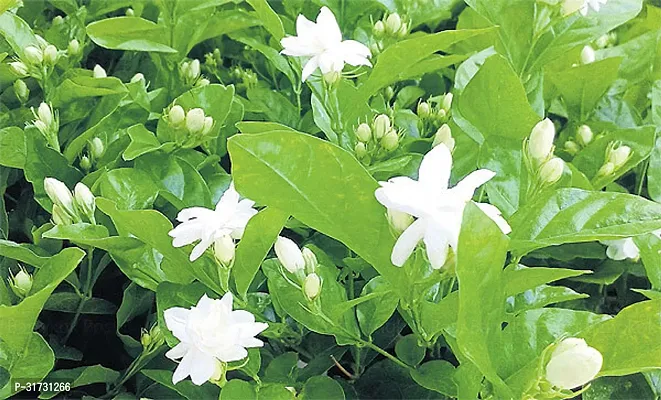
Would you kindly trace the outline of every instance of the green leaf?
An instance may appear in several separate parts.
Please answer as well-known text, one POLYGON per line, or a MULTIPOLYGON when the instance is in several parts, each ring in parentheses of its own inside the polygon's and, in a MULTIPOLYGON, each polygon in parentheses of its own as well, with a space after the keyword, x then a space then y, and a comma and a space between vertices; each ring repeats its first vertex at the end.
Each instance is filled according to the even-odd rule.
POLYGON ((251 383, 238 379, 230 379, 222 389, 220 395, 219 400, 257 400, 257 395, 255 389, 251 383))
POLYGON ((83 314, 108 315, 114 315, 117 309, 117 308, 113 303, 101 298, 92 297, 86 300, 82 309, 79 310, 78 307, 82 299, 80 296, 72 292, 56 292, 51 295, 43 308, 46 310, 56 311, 68 313, 74 313, 79 312, 83 314))
POLYGON ((504 319, 505 296, 502 271, 507 253, 508 239, 493 221, 489 218, 473 203, 469 203, 465 209, 456 257, 456 270, 459 287, 459 311, 457 323, 457 343, 463 355, 476 365, 480 370, 494 385, 497 392, 502 396, 510 395, 509 390, 497 373, 494 356, 501 342, 501 324, 504 319), (489 243, 488 247, 483 245, 489 243))
POLYGON ((647 234, 639 236, 633 238, 635 245, 640 249, 640 256, 646 271, 647 276, 653 289, 661 291, 661 240, 655 234, 647 234))
POLYGON ((540 119, 528 102, 526 92, 517 75, 507 61, 501 55, 493 55, 487 59, 459 96, 457 108, 463 118, 478 130, 484 139, 498 141, 499 137, 503 137, 521 140, 529 135, 533 127, 540 119))
POLYGON ((592 272, 585 270, 577 270, 558 268, 553 268, 537 267, 531 268, 520 265, 511 265, 504 270, 503 279, 505 283, 505 292, 507 296, 512 296, 537 287, 541 285, 562 279, 583 275, 592 272))
POLYGON ((231 275, 234 279, 239 294, 244 298, 247 293, 249 287, 258 271, 261 264, 263 262, 289 217, 289 215, 275 208, 267 207, 252 217, 246 226, 244 233, 237 247, 235 258, 235 262, 232 268, 231 275))
POLYGON ((410 399, 435 399, 440 397, 433 391, 431 391, 417 384, 411 377, 408 369, 402 367, 389 360, 383 360, 371 365, 356 383, 355 386, 360 398, 371 399, 389 399, 394 400, 399 399, 403 400, 410 399))
POLYGON ((77 76, 64 80, 55 90, 56 95, 53 98, 52 102, 54 107, 62 107, 76 100, 91 97, 118 95, 124 95, 128 94, 128 90, 121 80, 115 77, 95 78, 91 76, 77 76))
POLYGON ((422 329, 427 335, 426 340, 430 341, 434 338, 439 336, 443 331, 456 323, 458 314, 459 304, 459 291, 454 291, 437 303, 423 300, 420 307, 422 329))
POLYGON ((150 208, 157 197, 159 189, 153 182, 150 176, 145 172, 139 169, 133 168, 120 168, 106 172, 99 178, 95 184, 95 190, 98 190, 99 195, 114 201, 119 209, 133 210, 150 208))
POLYGON ((149 369, 143 369, 139 372, 156 382, 168 388, 173 390, 182 396, 190 400, 211 399, 218 398, 219 388, 211 383, 207 383, 201 386, 194 385, 191 380, 184 380, 174 385, 172 382, 172 378, 173 372, 165 370, 149 369))
POLYGON ((139 315, 147 313, 152 309, 154 302, 154 292, 143 288, 132 281, 124 291, 121 304, 116 314, 116 334, 124 344, 129 354, 136 356, 142 350, 142 346, 139 341, 126 334, 122 333, 122 329, 126 323, 132 320, 139 315))
POLYGON ((596 106, 598 102, 615 80, 617 77, 619 67, 622 60, 621 58, 609 58, 599 61, 574 67, 563 71, 547 75, 550 80, 558 89, 560 94, 564 100, 570 118, 580 121, 586 121, 596 106))
MULTIPOLYGON (((120 373, 114 370, 98 365, 93 365, 69 369, 63 369, 52 372, 46 378, 43 382, 71 382, 71 389, 98 383, 111 383, 120 377, 120 373)), ((52 391, 42 391, 38 399, 49 399, 54 397, 60 392, 52 391)))
POLYGON ((383 209, 375 199, 374 194, 378 184, 351 154, 332 144, 305 134, 288 132, 271 132, 262 134, 238 135, 231 138, 228 145, 233 167, 234 181, 238 191, 247 197, 260 203, 275 207, 290 214, 303 223, 325 234, 342 242, 371 264, 400 291, 405 286, 406 278, 401 270, 391 264, 390 257, 394 241, 383 209))
POLYGON ((23 130, 17 127, 8 127, 0 129, 0 165, 12 168, 16 168, 23 169, 25 164, 26 156, 26 145, 23 130))
POLYGON ((301 400, 345 400, 345 395, 341 385, 335 380, 327 376, 316 376, 307 380, 302 390, 301 395, 301 400))
POLYGON ((356 307, 356 315, 362 333, 369 337, 379 328, 385 324, 395 311, 399 303, 398 297, 394 295, 394 290, 390 283, 381 276, 376 276, 366 283, 361 292, 361 298, 373 294, 382 294, 378 297, 364 302, 360 304, 356 307))
MULTIPOLYGON (((55 361, 55 357, 53 352, 44 338, 38 332, 29 332, 27 339, 28 341, 23 350, 19 351, 17 357, 12 362, 11 366, 5 365, 12 378, 7 384, 0 382, 4 386, 0 388, 0 398, 4 399, 10 397, 17 392, 12 383, 12 380, 26 380, 32 382, 40 382, 53 368, 55 361)), ((7 355, 8 351, 4 343, 0 342, 0 353, 7 355)), ((0 369, 4 368, 0 364, 0 369)))
POLYGON ((16 243, 11 241, 0 239, 0 256, 7 257, 39 268, 48 261, 48 257, 41 256, 35 253, 36 249, 30 249, 29 245, 16 243))
POLYGON ((169 37, 168 32, 164 27, 142 18, 136 17, 115 17, 99 20, 91 23, 86 27, 86 31, 91 40, 100 46, 108 49, 152 52, 175 53, 178 52, 168 45, 167 38, 169 37))
POLYGON ((248 4, 253 7, 264 26, 278 43, 285 35, 284 27, 277 13, 275 13, 266 0, 247 0, 248 4))
POLYGON ((623 238, 644 234, 661 228, 661 205, 638 196, 620 193, 606 192, 593 192, 576 189, 558 189, 547 197, 540 198, 522 207, 510 220, 512 230, 510 250, 517 255, 522 255, 539 248, 567 243, 572 243, 623 238))
POLYGON ((128 128, 127 132, 131 139, 131 142, 122 155, 123 159, 127 161, 130 161, 142 155, 162 149, 165 151, 172 150, 168 147, 174 147, 167 144, 162 144, 151 131, 147 130, 143 124, 138 124, 128 128))
POLYGON ((411 376, 418 384, 427 389, 432 390, 451 397, 457 397, 457 385, 454 380, 455 373, 456 371, 454 366, 447 361, 443 360, 433 360, 423 364, 419 367, 411 371, 411 376))
POLYGON ((38 47, 39 43, 36 38, 30 26, 24 20, 14 13, 9 12, 0 13, 0 33, 5 39, 15 53, 22 57, 24 56, 24 49, 30 45, 38 47))
POLYGON ((607 399, 612 400, 650 399, 656 395, 651 390, 650 386, 642 374, 621 377, 602 377, 592 381, 589 388, 581 394, 582 400, 603 400, 607 399))
POLYGON ((589 330, 584 336, 589 345, 600 351, 603 355, 604 363, 600 372, 600 376, 620 376, 655 369, 661 368, 661 343, 659 339, 661 335, 661 299, 636 303, 623 309, 611 320, 605 321, 589 330))
POLYGON ((523 311, 528 310, 539 309, 551 304, 580 299, 589 297, 589 295, 577 292, 569 288, 562 286, 558 286, 540 285, 533 289, 529 289, 510 298, 508 302, 507 312, 517 314, 523 311))
POLYGON ((409 334, 398 340, 395 346, 395 352, 397 357, 409 365, 414 366, 418 365, 424 358, 426 353, 426 349, 420 346, 419 347, 417 336, 413 334, 409 334))

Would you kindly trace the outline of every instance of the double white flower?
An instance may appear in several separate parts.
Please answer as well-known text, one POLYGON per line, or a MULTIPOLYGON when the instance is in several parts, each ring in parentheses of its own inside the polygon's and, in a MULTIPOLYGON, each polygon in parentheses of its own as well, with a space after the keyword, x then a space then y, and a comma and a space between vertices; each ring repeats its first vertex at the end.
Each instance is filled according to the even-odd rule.
MULTIPOLYGON (((424 242, 429 260, 433 268, 438 269, 442 267, 447 259, 449 248, 457 249, 458 239, 465 206, 472 198, 476 189, 494 177, 495 173, 489 170, 481 169, 473 172, 452 188, 448 188, 452 163, 452 157, 448 148, 441 143, 425 155, 420 166, 418 181, 405 177, 395 177, 386 182, 380 182, 381 187, 375 191, 376 199, 387 208, 406 213, 417 218, 401 235, 394 246, 391 257, 392 264, 402 266, 410 256, 420 241, 424 242)), ((512 230, 496 207, 485 203, 476 203, 490 218, 494 220, 506 235, 512 230)))
POLYGON ((554 386, 563 389, 573 389, 586 384, 593 380, 598 374, 601 369, 603 362, 603 355, 597 350, 589 346, 584 339, 574 338, 567 338, 557 344, 546 367, 545 378, 554 386))
POLYGON ((354 66, 364 65, 372 66, 368 59, 371 55, 370 49, 358 41, 350 40, 342 40, 342 34, 334 15, 325 5, 320 11, 315 22, 310 21, 302 15, 298 16, 296 23, 297 36, 284 37, 280 42, 284 49, 280 52, 286 55, 300 57, 310 57, 302 70, 302 81, 306 80, 318 67, 324 75, 331 73, 342 73, 345 63, 354 66))
POLYGON ((164 319, 167 327, 180 342, 165 355, 172 360, 181 360, 173 375, 173 384, 177 383, 189 376, 194 384, 201 385, 211 379, 219 379, 222 372, 222 362, 230 362, 244 359, 248 354, 246 348, 263 347, 263 342, 254 337, 269 326, 265 323, 255 322, 255 318, 250 312, 242 310, 232 311, 233 295, 228 292, 219 300, 211 299, 204 295, 197 304, 190 309, 175 307, 164 310, 164 319))
MULTIPOLYGON (((601 240, 600 243, 607 246, 606 254, 608 258, 618 261, 628 259, 634 260, 638 259, 640 255, 640 251, 634 242, 632 238, 623 238, 625 239, 605 240, 601 240)), ((658 237, 661 238, 661 230, 658 230, 651 232, 658 237)))
POLYGON ((182 223, 168 233, 173 239, 173 247, 181 247, 199 241, 190 254, 190 260, 194 261, 198 258, 212 245, 217 241, 223 245, 219 247, 227 248, 230 240, 233 248, 234 240, 242 238, 245 227, 251 217, 258 212, 253 208, 254 202, 247 199, 240 200, 240 195, 235 191, 233 181, 213 210, 202 207, 194 207, 185 209, 179 212, 177 219, 182 223))

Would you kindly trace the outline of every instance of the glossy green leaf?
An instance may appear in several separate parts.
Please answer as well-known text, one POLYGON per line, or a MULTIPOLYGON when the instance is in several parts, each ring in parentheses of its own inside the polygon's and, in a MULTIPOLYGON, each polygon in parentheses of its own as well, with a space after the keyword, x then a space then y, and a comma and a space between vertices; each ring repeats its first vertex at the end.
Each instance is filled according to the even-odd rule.
POLYGON ((153 182, 150 175, 139 169, 133 168, 119 168, 107 172, 100 177, 95 184, 95 189, 98 190, 99 195, 114 201, 118 208, 131 210, 148 208, 152 206, 155 199, 157 198, 159 189, 153 182))
MULTIPOLYGON (((61 382, 70 381, 72 389, 83 386, 99 383, 111 383, 120 377, 120 373, 114 370, 98 365, 93 365, 69 369, 62 369, 52 372, 46 377, 45 382, 61 382)), ((57 396, 59 392, 53 391, 42 391, 38 398, 43 399, 49 399, 57 396)))
POLYGON ((647 276, 653 289, 661 291, 661 240, 655 234, 647 234, 640 236, 634 237, 634 242, 640 251, 640 256, 646 271, 647 276))
POLYGON ((21 169, 25 166, 26 152, 26 146, 24 133, 19 127, 7 127, 0 129, 0 165, 8 167, 21 169))
POLYGON ((86 27, 87 35, 98 45, 105 48, 117 50, 144 51, 170 53, 176 53, 176 50, 169 46, 166 40, 168 37, 167 31, 164 26, 158 25, 146 19, 134 17, 114 17, 93 22, 86 27))
POLYGON ((219 391, 217 386, 211 384, 207 384, 200 386, 195 385, 189 380, 185 380, 174 385, 172 382, 172 372, 167 370, 147 369, 142 369, 140 372, 152 380, 173 390, 189 400, 210 399, 218 398, 219 391))
POLYGON ((284 28, 281 20, 277 13, 275 13, 266 0, 247 0, 248 4, 253 7, 264 26, 274 38, 277 42, 285 36, 284 28))
POLYGON ((361 292, 361 297, 367 296, 373 293, 384 293, 377 298, 365 302, 360 304, 356 307, 356 315, 361 330, 363 334, 369 337, 379 328, 386 323, 395 311, 399 302, 398 297, 394 294, 394 290, 390 284, 383 277, 377 276, 366 283, 361 292))
POLYGON ((420 385, 427 389, 432 390, 451 397, 457 397, 457 385, 454 380, 454 376, 456 371, 454 366, 450 363, 444 360, 432 360, 423 364, 411 372, 411 377, 420 385))
POLYGON ((405 336, 398 340, 395 346, 395 352, 398 358, 409 365, 414 366, 418 365, 424 358, 426 353, 426 349, 418 345, 418 339, 415 335, 411 334, 405 336))
POLYGON ((559 268, 551 268, 539 267, 529 268, 522 265, 517 266, 511 265, 504 270, 503 277, 505 283, 505 292, 507 296, 511 296, 539 286, 548 283, 562 279, 578 276, 589 273, 592 271, 567 269, 559 268))
POLYGON ((327 376, 316 376, 307 380, 303 387, 301 394, 301 398, 304 400, 341 400, 345 399, 344 391, 342 390, 342 386, 336 381, 327 376))
POLYGON ((257 395, 255 389, 251 383, 238 379, 230 379, 222 389, 219 399, 222 400, 257 400, 257 395))

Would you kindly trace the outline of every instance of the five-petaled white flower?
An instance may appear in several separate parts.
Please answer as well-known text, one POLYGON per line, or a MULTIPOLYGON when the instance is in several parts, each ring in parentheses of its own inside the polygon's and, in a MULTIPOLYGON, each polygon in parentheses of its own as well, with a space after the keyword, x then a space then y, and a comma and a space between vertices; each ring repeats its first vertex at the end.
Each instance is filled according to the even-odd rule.
MULTIPOLYGON (((605 240, 601 240, 600 243, 607 246, 606 253, 608 258, 618 261, 628 259, 635 260, 639 258, 640 254, 639 248, 637 247, 632 238, 623 238, 625 239, 605 240)), ((658 237, 661 238, 661 230, 658 230, 651 232, 658 237)))
POLYGON ((174 385, 189 376, 194 384, 201 385, 210 379, 218 379, 221 371, 221 362, 229 362, 244 359, 248 354, 246 348, 263 346, 263 342, 254 337, 269 326, 265 323, 255 322, 255 317, 250 312, 242 310, 232 311, 233 295, 229 292, 220 299, 211 299, 204 295, 197 304, 190 309, 175 307, 164 310, 164 319, 167 327, 180 342, 165 355, 172 360, 181 360, 174 373, 172 378, 174 385))
POLYGON ((372 66, 368 59, 371 55, 370 49, 358 41, 350 40, 342 40, 342 34, 334 15, 326 6, 322 7, 315 23, 309 20, 302 15, 298 16, 296 23, 297 36, 286 37, 281 40, 281 44, 284 48, 281 53, 289 56, 306 57, 311 57, 304 66, 302 73, 302 80, 305 81, 318 67, 324 75, 330 72, 341 73, 344 67, 345 63, 354 66, 364 65, 372 66))
MULTIPOLYGON (((424 242, 429 260, 433 268, 439 269, 445 264, 450 246, 456 251, 465 206, 472 198, 476 189, 491 179, 496 174, 490 170, 482 169, 473 172, 452 188, 448 188, 452 163, 451 153, 444 144, 439 144, 424 156, 419 171, 419 181, 406 177, 395 177, 386 182, 380 182, 381 187, 375 191, 376 199, 388 208, 409 214, 417 218, 399 237, 392 251, 391 260, 394 265, 402 266, 410 256, 420 241, 424 242)), ((496 206, 484 203, 476 204, 495 222, 506 235, 511 229, 496 206)))
POLYGON ((246 225, 251 217, 258 212, 253 208, 254 202, 247 199, 240 200, 240 195, 235 191, 233 181, 213 210, 202 207, 195 207, 184 209, 178 213, 177 220, 183 222, 168 233, 173 239, 173 247, 180 247, 191 244, 196 241, 200 241, 194 248, 190 255, 190 260, 193 261, 200 257, 215 241, 226 239, 225 236, 229 236, 232 240, 241 238, 246 225))

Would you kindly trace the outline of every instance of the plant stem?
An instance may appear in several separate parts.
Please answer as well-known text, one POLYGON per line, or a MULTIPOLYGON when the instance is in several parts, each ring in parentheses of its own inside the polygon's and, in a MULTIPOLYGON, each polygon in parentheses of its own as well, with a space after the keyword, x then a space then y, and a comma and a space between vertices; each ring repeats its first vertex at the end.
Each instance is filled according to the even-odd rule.
POLYGON ((85 304, 91 297, 92 288, 93 256, 93 250, 95 250, 91 247, 87 249, 87 260, 85 274, 85 282, 82 288, 82 294, 71 323, 63 340, 63 344, 66 344, 77 324, 85 304))
POLYGON ((406 364, 402 361, 396 357, 392 355, 386 351, 382 349, 373 343, 368 341, 361 341, 362 344, 366 346, 389 359, 397 364, 402 367, 408 369, 412 369, 412 367, 406 364))

